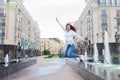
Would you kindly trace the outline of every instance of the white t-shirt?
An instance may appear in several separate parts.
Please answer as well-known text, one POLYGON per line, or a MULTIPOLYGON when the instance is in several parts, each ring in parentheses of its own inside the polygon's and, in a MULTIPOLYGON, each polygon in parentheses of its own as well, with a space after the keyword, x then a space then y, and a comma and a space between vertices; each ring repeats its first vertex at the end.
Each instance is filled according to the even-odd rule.
POLYGON ((68 31, 62 26, 60 22, 57 23, 61 26, 60 27, 65 31, 65 38, 67 46, 69 44, 74 44, 75 46, 74 37, 75 37, 79 39, 80 41, 84 41, 84 39, 74 31, 72 30, 68 31))
POLYGON ((72 30, 68 31, 65 31, 65 36, 66 44, 75 44, 74 39, 75 36, 77 38, 82 41, 85 40, 75 32, 72 30))

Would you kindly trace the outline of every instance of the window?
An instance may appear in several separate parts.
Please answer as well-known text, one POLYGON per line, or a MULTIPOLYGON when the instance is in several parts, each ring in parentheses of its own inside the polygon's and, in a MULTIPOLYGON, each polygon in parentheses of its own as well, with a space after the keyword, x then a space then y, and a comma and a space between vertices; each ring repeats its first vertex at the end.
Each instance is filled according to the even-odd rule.
POLYGON ((117 6, 120 6, 120 0, 117 0, 117 6))
POLYGON ((1 8, 0 9, 0 16, 2 16, 2 17, 6 15, 5 12, 5 10, 1 8))
POLYGON ((20 31, 20 27, 18 27, 18 31, 20 31))
POLYGON ((101 16, 104 17, 108 16, 107 15, 106 10, 102 10, 101 12, 101 16))
POLYGON ((20 23, 21 21, 21 19, 19 18, 17 18, 17 22, 20 23))
POLYGON ((106 0, 106 5, 109 6, 112 4, 111 0, 106 0))
POLYGON ((116 17, 120 17, 120 10, 117 10, 116 13, 116 17))
POLYGON ((102 24, 100 25, 104 26, 107 26, 107 19, 106 18, 102 18, 102 24))
POLYGON ((89 16, 91 13, 89 9, 88 14, 89 16))
POLYGON ((6 3, 6 2, 10 0, 0 0, 0 4, 6 3))
POLYGON ((4 3, 4 0, 0 0, 0 3, 4 3))
POLYGON ((3 29, 0 29, 0 36, 4 36, 4 34, 3 29))
POLYGON ((120 19, 117 19, 117 26, 120 26, 120 19))
POLYGON ((0 38, 0 44, 3 44, 4 39, 2 38, 0 38))
POLYGON ((120 0, 98 0, 98 4, 101 6, 120 6, 120 0))
MULTIPOLYGON (((116 17, 120 17, 120 10, 117 10, 116 13, 116 17)), ((118 18, 117 21, 117 26, 120 26, 120 18, 118 18)))
POLYGON ((5 26, 5 19, 0 19, 0 26, 5 26))
POLYGON ((3 31, 0 29, 0 36, 2 36, 3 31))
POLYGON ((105 6, 106 4, 106 0, 100 0, 98 1, 100 6, 105 6))
POLYGON ((28 21, 28 25, 30 25, 30 21, 28 21))
POLYGON ((115 6, 116 4, 116 0, 112 0, 112 6, 115 6))

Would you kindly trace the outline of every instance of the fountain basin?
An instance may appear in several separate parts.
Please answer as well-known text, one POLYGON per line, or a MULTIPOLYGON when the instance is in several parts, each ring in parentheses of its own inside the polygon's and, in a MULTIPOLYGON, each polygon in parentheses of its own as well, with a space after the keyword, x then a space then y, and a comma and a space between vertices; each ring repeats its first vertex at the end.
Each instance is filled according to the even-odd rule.
POLYGON ((89 69, 85 68, 84 64, 82 65, 83 64, 80 65, 78 61, 77 63, 77 61, 73 59, 74 60, 70 59, 66 59, 68 60, 66 61, 68 65, 70 65, 72 69, 73 67, 73 71, 74 70, 82 77, 83 77, 84 80, 89 80, 87 79, 92 80, 104 80, 104 79, 97 75, 91 72, 89 69))
POLYGON ((79 75, 83 77, 84 80, 89 80, 87 79, 92 80, 120 80, 120 65, 111 65, 113 64, 109 65, 105 65, 104 63, 96 63, 86 62, 86 63, 82 65, 83 64, 79 64, 79 62, 73 59, 68 59, 67 62, 67 64, 71 66, 79 75))
MULTIPOLYGON (((36 62, 36 59, 31 59, 33 60, 22 61, 18 63, 15 62, 17 61, 12 62, 12 64, 11 64, 7 67, 2 67, 4 66, 0 67, 0 78, 4 77, 19 71, 29 66, 36 64, 37 60, 36 62)), ((3 64, 4 64, 4 63, 3 62, 3 64)))
POLYGON ((120 65, 108 65, 101 63, 87 63, 87 68, 90 72, 94 73, 94 74, 99 76, 105 80, 120 80, 120 65))

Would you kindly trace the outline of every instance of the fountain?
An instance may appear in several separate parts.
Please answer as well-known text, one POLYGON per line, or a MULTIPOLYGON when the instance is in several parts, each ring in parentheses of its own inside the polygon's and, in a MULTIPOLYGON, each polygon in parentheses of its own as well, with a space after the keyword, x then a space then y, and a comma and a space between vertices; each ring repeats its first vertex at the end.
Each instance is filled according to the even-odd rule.
MULTIPOLYGON (((94 47, 94 54, 93 56, 94 62, 88 62, 89 57, 88 59, 87 54, 87 47, 85 44, 85 53, 84 51, 85 60, 84 65, 79 65, 78 67, 82 69, 79 69, 80 75, 84 77, 85 80, 89 78, 89 80, 94 80, 92 79, 99 80, 120 80, 120 66, 119 64, 115 65, 112 65, 111 60, 110 52, 109 48, 108 35, 107 31, 104 31, 104 41, 103 45, 104 43, 104 48, 102 52, 103 52, 104 58, 104 63, 98 63, 99 59, 98 61, 98 52, 97 45, 95 42, 94 47), (91 74, 92 72, 92 76, 91 74)), ((120 52, 120 47, 118 47, 118 48, 120 52)), ((78 69, 77 70, 78 72, 78 69)))
POLYGON ((85 57, 85 61, 87 61, 87 52, 85 51, 84 53, 85 57))
POLYGON ((5 67, 8 67, 9 63, 9 58, 8 54, 6 54, 5 59, 5 67))
POLYGON ((95 72, 94 70, 95 74, 99 76, 99 70, 98 66, 95 66, 95 72))
MULTIPOLYGON (((85 68, 86 68, 91 71, 96 75, 97 75, 106 80, 111 80, 111 79, 110 75, 111 77, 110 73, 114 70, 111 68, 115 67, 115 65, 111 65, 111 60, 109 46, 108 38, 108 34, 106 30, 104 33, 104 48, 103 52, 104 58, 104 64, 102 63, 98 63, 99 59, 98 61, 98 52, 97 45, 95 42, 94 47, 94 56, 93 54, 94 63, 89 62, 85 62, 85 68), (104 74, 106 75, 103 75, 104 74)), ((85 53, 85 57, 87 57, 86 51, 85 53)))
POLYGON ((94 56, 93 56, 94 58, 94 62, 97 63, 98 61, 98 51, 96 43, 94 45, 94 56))
POLYGON ((104 63, 110 65, 111 63, 110 53, 108 40, 108 34, 106 30, 104 33, 104 63))
POLYGON ((84 54, 85 58, 84 56, 85 63, 83 64, 85 64, 85 68, 87 68, 87 51, 85 50, 84 54))

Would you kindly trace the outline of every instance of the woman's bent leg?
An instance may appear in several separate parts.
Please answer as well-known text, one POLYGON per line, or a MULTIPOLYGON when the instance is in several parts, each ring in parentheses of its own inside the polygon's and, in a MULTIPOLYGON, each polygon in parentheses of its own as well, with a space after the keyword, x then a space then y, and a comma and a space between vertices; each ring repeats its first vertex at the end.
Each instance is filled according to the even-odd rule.
POLYGON ((67 47, 64 53, 63 52, 63 57, 68 57, 68 55, 67 55, 69 47, 67 45, 67 47))
POLYGON ((75 46, 73 45, 71 45, 68 50, 68 56, 71 58, 75 58, 79 57, 79 54, 77 54, 73 53, 75 48, 75 46))

